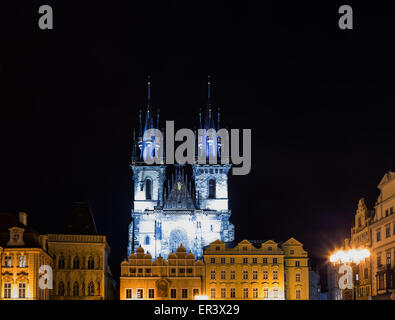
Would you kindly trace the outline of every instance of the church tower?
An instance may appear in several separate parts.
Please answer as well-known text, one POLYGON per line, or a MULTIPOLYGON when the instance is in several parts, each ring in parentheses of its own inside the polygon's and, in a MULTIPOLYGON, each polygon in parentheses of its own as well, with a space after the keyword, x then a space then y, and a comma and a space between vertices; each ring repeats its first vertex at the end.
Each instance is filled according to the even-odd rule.
POLYGON ((205 152, 207 159, 214 155, 218 158, 217 163, 204 164, 196 159, 195 163, 184 165, 177 164, 171 165, 165 165, 165 154, 161 153, 160 146, 165 150, 164 141, 164 131, 159 130, 159 111, 154 119, 151 109, 150 88, 150 82, 148 82, 148 99, 144 121, 140 111, 139 118, 139 127, 138 138, 134 132, 131 168, 133 172, 134 190, 134 197, 132 213, 132 221, 129 227, 129 233, 128 256, 140 245, 154 257, 161 256, 166 259, 169 254, 181 245, 197 257, 201 257, 203 253, 203 247, 216 240, 226 241, 234 241, 234 226, 229 221, 231 213, 228 206, 228 173, 231 165, 218 163, 221 153, 221 138, 216 135, 216 129, 220 129, 220 115, 218 110, 217 118, 215 122, 211 105, 210 84, 209 78, 208 87, 208 102, 203 125, 200 112, 200 128, 212 129, 212 134, 196 135, 197 145, 197 152, 201 154, 205 152), (157 162, 148 162, 155 158, 157 162))

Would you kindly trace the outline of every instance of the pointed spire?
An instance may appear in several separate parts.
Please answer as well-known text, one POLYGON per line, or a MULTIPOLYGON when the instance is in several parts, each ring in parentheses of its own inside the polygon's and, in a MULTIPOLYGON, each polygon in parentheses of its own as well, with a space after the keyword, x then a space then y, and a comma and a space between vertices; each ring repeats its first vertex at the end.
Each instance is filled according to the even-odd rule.
POLYGON ((208 102, 210 105, 211 97, 211 78, 209 74, 208 76, 208 102))
POLYGON ((151 97, 151 88, 150 75, 148 75, 147 80, 147 91, 148 99, 148 103, 150 103, 151 97))

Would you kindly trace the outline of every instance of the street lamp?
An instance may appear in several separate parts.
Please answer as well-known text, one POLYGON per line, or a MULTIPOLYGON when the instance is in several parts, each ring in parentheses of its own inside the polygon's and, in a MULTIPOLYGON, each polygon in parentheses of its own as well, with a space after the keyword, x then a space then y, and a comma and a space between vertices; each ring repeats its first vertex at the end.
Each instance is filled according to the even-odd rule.
MULTIPOLYGON (((358 249, 351 249, 347 251, 340 250, 331 255, 329 259, 331 263, 335 264, 342 264, 346 267, 348 265, 356 276, 352 276, 352 281, 353 298, 355 301, 355 289, 354 282, 359 281, 358 265, 363 261, 370 256, 370 250, 363 248, 358 249), (358 272, 354 272, 355 269, 358 272)), ((340 273, 345 272, 340 269, 340 273)), ((340 284, 338 289, 344 289, 340 288, 340 284)))

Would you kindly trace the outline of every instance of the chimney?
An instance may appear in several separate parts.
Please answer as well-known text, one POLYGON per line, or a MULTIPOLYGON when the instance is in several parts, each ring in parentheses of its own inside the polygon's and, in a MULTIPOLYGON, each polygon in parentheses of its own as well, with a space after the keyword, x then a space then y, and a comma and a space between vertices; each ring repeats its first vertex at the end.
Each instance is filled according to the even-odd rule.
POLYGON ((27 226, 27 213, 23 212, 19 212, 18 215, 19 213, 19 221, 26 226, 27 226))

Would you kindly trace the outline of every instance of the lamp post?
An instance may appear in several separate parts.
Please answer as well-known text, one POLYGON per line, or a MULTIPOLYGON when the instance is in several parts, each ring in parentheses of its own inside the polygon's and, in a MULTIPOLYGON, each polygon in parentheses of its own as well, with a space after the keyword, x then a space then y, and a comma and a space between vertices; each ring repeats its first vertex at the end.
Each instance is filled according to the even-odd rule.
POLYGON ((361 248, 363 249, 351 249, 347 251, 340 250, 336 252, 330 256, 330 262, 336 266, 337 264, 341 265, 338 272, 343 274, 338 281, 340 291, 341 290, 351 289, 348 286, 350 285, 344 286, 345 283, 343 279, 347 275, 347 281, 351 278, 351 284, 353 295, 353 300, 356 300, 356 295, 355 286, 359 281, 359 264, 371 255, 368 249, 361 248), (344 275, 344 272, 346 269, 348 274, 351 269, 351 274, 344 275))

